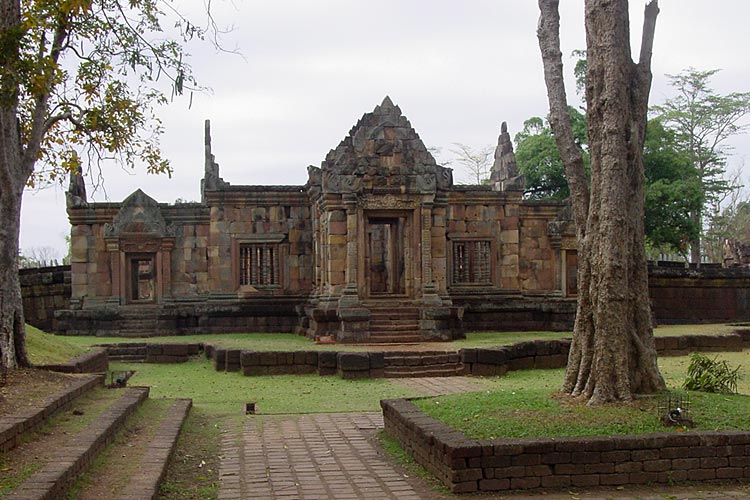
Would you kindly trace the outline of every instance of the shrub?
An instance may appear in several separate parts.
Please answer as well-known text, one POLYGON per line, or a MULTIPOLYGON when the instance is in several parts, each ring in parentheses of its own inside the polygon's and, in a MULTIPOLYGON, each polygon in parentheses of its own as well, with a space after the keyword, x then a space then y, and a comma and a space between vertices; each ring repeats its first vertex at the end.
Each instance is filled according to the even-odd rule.
POLYGON ((716 358, 712 359, 699 353, 692 353, 691 360, 688 369, 688 375, 683 384, 683 387, 688 390, 729 394, 736 393, 740 367, 731 368, 725 360, 720 361, 716 358))

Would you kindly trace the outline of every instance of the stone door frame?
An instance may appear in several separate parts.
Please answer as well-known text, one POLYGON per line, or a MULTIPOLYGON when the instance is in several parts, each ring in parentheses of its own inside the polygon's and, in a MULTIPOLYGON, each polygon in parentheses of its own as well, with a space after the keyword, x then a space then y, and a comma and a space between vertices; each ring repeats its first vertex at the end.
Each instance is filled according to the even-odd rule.
POLYGON ((358 274, 359 292, 360 296, 367 299, 390 298, 414 298, 416 291, 414 285, 414 271, 420 269, 419 261, 418 242, 417 233, 414 222, 414 210, 405 209, 365 209, 360 211, 360 223, 359 227, 363 228, 358 238, 359 256, 358 274), (400 260, 403 264, 403 271, 402 284, 396 292, 373 292, 371 286, 370 255, 371 251, 369 238, 372 221, 396 221, 399 227, 396 231, 399 236, 398 241, 394 241, 394 251, 398 252, 400 260))

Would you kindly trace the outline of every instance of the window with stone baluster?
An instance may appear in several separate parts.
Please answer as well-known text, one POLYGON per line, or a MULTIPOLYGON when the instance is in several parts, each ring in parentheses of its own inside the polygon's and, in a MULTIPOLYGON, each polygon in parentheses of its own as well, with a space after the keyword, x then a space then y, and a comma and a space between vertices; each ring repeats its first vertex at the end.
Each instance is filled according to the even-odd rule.
POLYGON ((244 243, 239 245, 239 282, 240 286, 267 286, 280 284, 279 259, 279 248, 278 244, 272 243, 244 243))
POLYGON ((454 241, 452 247, 452 265, 451 282, 455 285, 491 284, 492 280, 491 251, 491 241, 487 240, 469 240, 467 241, 454 241))

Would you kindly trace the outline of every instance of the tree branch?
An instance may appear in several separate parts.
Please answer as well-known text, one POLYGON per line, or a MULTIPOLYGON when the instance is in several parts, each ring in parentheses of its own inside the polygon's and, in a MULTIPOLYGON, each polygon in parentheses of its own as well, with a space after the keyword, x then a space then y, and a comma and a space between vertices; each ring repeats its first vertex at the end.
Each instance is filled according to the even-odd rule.
POLYGON ((565 169, 572 200, 573 212, 579 238, 585 234, 590 194, 581 149, 575 141, 569 114, 563 75, 562 53, 560 49, 558 0, 539 0, 540 16, 537 32, 543 62, 545 79, 550 109, 550 123, 565 169))

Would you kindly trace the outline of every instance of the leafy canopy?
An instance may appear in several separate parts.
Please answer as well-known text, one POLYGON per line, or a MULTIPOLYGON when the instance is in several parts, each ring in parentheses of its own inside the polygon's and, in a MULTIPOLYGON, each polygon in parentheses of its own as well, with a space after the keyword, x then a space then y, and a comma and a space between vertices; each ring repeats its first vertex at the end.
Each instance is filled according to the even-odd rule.
POLYGON ((203 38, 207 31, 191 23, 178 12, 172 2, 155 0, 10 0, 0 0, 6 13, 15 7, 20 14, 20 23, 0 32, 0 106, 14 108, 20 128, 23 153, 32 156, 24 159, 34 168, 26 182, 30 185, 57 180, 68 171, 80 172, 85 161, 90 166, 99 166, 103 160, 114 159, 131 168, 142 161, 150 173, 171 173, 171 168, 159 149, 158 138, 162 131, 161 123, 154 113, 154 108, 167 102, 168 98, 196 86, 185 57, 183 43, 193 38, 203 38), (163 25, 167 17, 175 23, 166 31, 163 25))
MULTIPOLYGON (((652 247, 673 251, 684 252, 691 238, 696 236, 700 228, 691 217, 691 213, 704 201, 701 186, 692 163, 688 154, 680 150, 674 132, 667 130, 659 120, 650 120, 647 127, 643 158, 645 171, 645 227, 648 244, 652 247)), ((524 122, 524 129, 516 135, 516 160, 520 170, 526 177, 526 197, 533 199, 566 199, 569 195, 564 165, 560 157, 549 123, 539 117, 533 117, 524 122)), ((573 108, 569 108, 574 136, 576 141, 584 151, 584 161, 588 166, 587 143, 587 127, 585 115, 573 108)))
MULTIPOLYGON (((555 140, 548 122, 539 117, 532 117, 524 122, 524 129, 515 135, 516 149, 515 154, 517 164, 526 181, 526 197, 533 199, 566 199, 569 195, 564 165, 560 157, 555 140)), ((585 116, 573 107, 569 108, 574 137, 579 146, 585 150, 588 140, 585 116)), ((584 161, 588 166, 588 156, 584 154, 584 161)))
POLYGON ((701 203, 693 208, 692 215, 699 230, 691 242, 692 259, 696 263, 701 254, 706 254, 706 250, 701 243, 706 215, 710 226, 714 225, 710 218, 718 216, 720 204, 732 192, 739 188, 738 184, 727 178, 726 171, 728 157, 731 149, 726 142, 730 137, 746 132, 750 124, 744 120, 750 110, 750 92, 736 92, 723 95, 716 92, 710 87, 710 79, 720 70, 714 69, 701 71, 694 68, 689 68, 676 75, 668 75, 676 96, 666 100, 662 105, 652 107, 652 111, 665 127, 673 133, 675 147, 685 152, 692 163, 701 189, 701 203))

